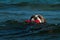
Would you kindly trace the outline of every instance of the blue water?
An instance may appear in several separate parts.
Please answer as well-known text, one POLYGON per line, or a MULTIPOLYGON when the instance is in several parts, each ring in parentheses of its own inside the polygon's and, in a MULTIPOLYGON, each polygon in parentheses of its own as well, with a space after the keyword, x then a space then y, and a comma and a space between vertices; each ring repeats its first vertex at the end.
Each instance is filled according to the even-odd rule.
MULTIPOLYGON (((43 11, 43 10, 33 9, 31 7, 28 6, 25 6, 25 7, 17 7, 17 6, 6 6, 6 7, 2 7, 2 8, 0 8, 0 22, 4 22, 8 20, 16 20, 20 22, 22 21, 23 22, 24 20, 29 19, 31 17, 31 15, 34 15, 34 14, 40 14, 43 15, 44 17, 47 20, 47 23, 49 23, 49 24, 54 24, 58 26, 49 26, 49 27, 60 27, 57 24, 59 24, 60 23, 60 11, 58 10, 57 11, 43 11)), ((35 32, 34 31, 32 32, 32 31, 25 31, 25 30, 21 30, 21 29, 19 29, 20 26, 16 28, 12 27, 11 25, 9 25, 6 27, 6 25, 5 24, 0 23, 0 28, 2 28, 2 29, 0 29, 0 40, 60 40, 60 34, 56 32, 56 33, 50 33, 48 34, 48 33, 46 33, 44 34, 44 33, 43 34, 40 34, 38 35, 38 33, 37 32, 40 32, 40 29, 38 31, 35 31, 35 32), (30 35, 31 33, 32 35, 30 35), (7 28, 7 27, 9 27, 7 28), (25 32, 27 32, 25 33, 25 32), (1 26, 2 25, 2 26, 1 26), (33 33, 34 32, 34 33, 33 33)), ((28 25, 28 27, 31 27, 28 25)), ((29 30, 29 29, 26 29, 29 30)), ((37 26, 37 25, 36 25, 37 26)), ((47 27, 46 27, 47 28, 47 27)), ((44 29, 44 28, 43 28, 44 29)))
POLYGON ((50 4, 60 4, 60 0, 0 0, 1 3, 10 4, 12 4, 13 2, 13 4, 21 2, 26 2, 35 3, 39 3, 50 4))

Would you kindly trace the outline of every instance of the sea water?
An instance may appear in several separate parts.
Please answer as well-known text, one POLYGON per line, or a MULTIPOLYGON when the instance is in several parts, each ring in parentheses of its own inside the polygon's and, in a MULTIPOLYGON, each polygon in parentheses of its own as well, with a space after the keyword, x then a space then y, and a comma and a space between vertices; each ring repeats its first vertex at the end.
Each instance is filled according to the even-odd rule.
MULTIPOLYGON (((60 11, 59 10, 53 11, 50 10, 50 11, 48 11, 46 10, 46 11, 45 10, 41 10, 41 9, 33 9, 29 6, 20 7, 20 6, 11 6, 10 4, 9 6, 4 6, 0 8, 0 21, 1 23, 0 23, 0 40, 60 40, 60 34, 56 32, 56 33, 51 33, 51 34, 48 34, 48 33, 42 33, 42 34, 39 34, 39 33, 33 33, 31 35, 29 34, 28 36, 27 33, 29 33, 29 32, 27 32, 25 34, 23 34, 23 30, 21 30, 19 28, 12 28, 11 24, 10 26, 7 26, 10 27, 10 29, 6 29, 7 27, 5 26, 5 24, 3 24, 2 22, 8 21, 7 20, 16 20, 16 21, 21 22, 22 21, 23 22, 25 20, 29 19, 32 15, 34 15, 34 14, 40 14, 43 15, 47 22, 47 23, 49 23, 49 24, 56 24, 58 26, 57 24, 59 24, 60 23, 60 11), (1 28, 3 28, 2 30, 1 28), (2 26, 4 26, 2 27, 2 26), (26 34, 26 35, 25 35, 26 34)), ((31 27, 28 25, 28 27, 31 27)), ((51 27, 50 25, 49 27, 51 27)), ((20 26, 19 26, 20 27, 20 26)), ((31 32, 30 32, 31 33, 31 32)))

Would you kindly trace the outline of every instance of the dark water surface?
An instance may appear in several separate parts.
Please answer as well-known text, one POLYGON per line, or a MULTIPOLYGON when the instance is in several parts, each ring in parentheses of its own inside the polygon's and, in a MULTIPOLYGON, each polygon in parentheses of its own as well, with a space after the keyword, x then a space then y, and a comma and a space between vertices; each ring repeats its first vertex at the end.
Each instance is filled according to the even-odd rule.
POLYGON ((59 31, 59 28, 60 28, 60 11, 58 10, 57 11, 42 11, 43 10, 33 9, 31 7, 28 6, 25 6, 25 7, 16 7, 16 6, 9 6, 7 7, 7 6, 3 7, 0 8, 0 21, 1 23, 0 23, 0 40, 60 40, 60 33, 59 33, 60 31, 59 31), (40 27, 40 25, 33 25, 31 26, 31 25, 29 25, 27 26, 28 28, 25 29, 19 29, 19 27, 23 27, 21 25, 17 27, 18 26, 15 27, 11 25, 5 24, 1 22, 4 22, 8 20, 16 20, 20 22, 21 22, 27 19, 29 19, 31 17, 31 15, 33 15, 33 14, 40 14, 43 15, 47 21, 48 24, 41 26, 42 28, 41 30, 38 28, 38 30, 31 31, 29 27, 33 27, 34 26, 34 27, 37 27, 37 26, 40 27), (47 30, 50 30, 50 33, 46 33, 44 32, 44 33, 41 33, 42 31, 45 31, 46 30, 47 31, 47 30), (55 31, 55 28, 57 31, 54 33, 51 32, 51 30, 54 30, 55 31), (51 25, 51 24, 53 24, 51 25), (6 26, 7 25, 7 26, 6 26), (41 32, 40 31, 41 31, 41 32), (59 32, 58 32, 59 31, 59 32), (57 32, 58 32, 58 33, 57 32))

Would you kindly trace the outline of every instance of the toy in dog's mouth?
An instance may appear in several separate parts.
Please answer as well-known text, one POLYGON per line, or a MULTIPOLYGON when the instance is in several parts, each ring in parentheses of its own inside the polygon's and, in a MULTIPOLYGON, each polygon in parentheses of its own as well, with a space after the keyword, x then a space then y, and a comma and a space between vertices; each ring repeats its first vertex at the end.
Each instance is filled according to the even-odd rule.
POLYGON ((42 17, 44 16, 38 15, 33 15, 33 17, 32 15, 30 19, 25 21, 27 23, 33 23, 31 22, 35 23, 39 23, 37 24, 41 23, 45 23, 46 22, 44 18, 42 17))
POLYGON ((40 21, 38 20, 30 21, 32 20, 25 20, 26 23, 40 23, 40 21))

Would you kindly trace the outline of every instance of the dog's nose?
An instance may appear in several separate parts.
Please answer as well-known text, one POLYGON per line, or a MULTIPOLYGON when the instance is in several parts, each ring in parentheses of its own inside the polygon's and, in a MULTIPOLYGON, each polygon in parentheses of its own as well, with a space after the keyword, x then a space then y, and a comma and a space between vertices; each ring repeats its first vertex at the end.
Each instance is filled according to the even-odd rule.
POLYGON ((36 17, 33 19, 36 20, 38 18, 36 17))

